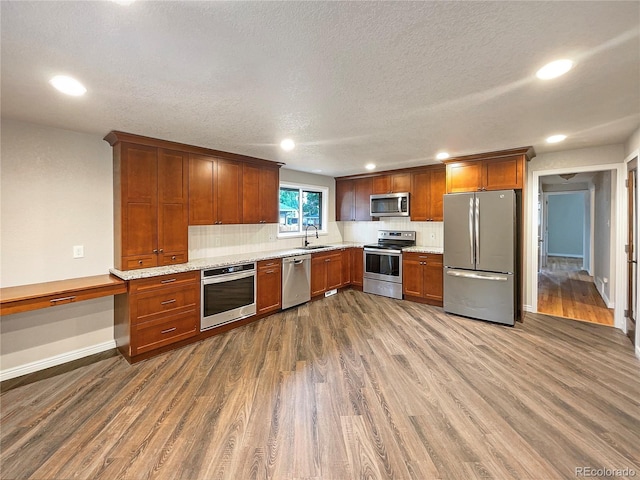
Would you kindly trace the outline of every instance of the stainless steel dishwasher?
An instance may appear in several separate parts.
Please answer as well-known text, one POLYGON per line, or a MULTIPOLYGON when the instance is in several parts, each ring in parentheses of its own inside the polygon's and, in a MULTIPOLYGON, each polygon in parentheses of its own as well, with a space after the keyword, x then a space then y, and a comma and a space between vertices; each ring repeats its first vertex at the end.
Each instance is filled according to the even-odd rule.
POLYGON ((301 255, 283 258, 282 271, 282 308, 285 309, 310 301, 311 255, 308 254, 301 255))

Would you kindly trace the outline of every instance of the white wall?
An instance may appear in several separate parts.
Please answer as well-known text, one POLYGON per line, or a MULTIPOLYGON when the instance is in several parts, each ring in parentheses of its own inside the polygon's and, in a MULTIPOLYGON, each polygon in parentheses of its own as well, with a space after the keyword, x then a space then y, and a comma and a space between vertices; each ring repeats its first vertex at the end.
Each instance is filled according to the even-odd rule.
MULTIPOLYGON (((524 216, 525 228, 525 253, 524 266, 525 298, 524 303, 526 309, 530 309, 533 304, 533 288, 531 284, 533 255, 537 252, 537 240, 534 246, 531 240, 531 228, 537 228, 537 218, 532 218, 532 205, 537 205, 538 186, 533 181, 535 173, 544 172, 564 171, 568 174, 573 169, 578 169, 590 166, 609 165, 615 168, 624 161, 624 145, 611 145, 541 154, 530 161, 527 166, 527 184, 524 203, 525 212, 524 216)), ((620 192, 616 190, 616 199, 621 200, 625 192, 620 192)))
MULTIPOLYGON (((625 145, 625 157, 626 161, 630 161, 634 158, 637 158, 640 151, 640 128, 639 128, 630 136, 625 145)), ((636 349, 636 356, 640 358, 640 329, 638 324, 636 324, 636 337, 635 341, 636 349)), ((637 271, 637 285, 640 285, 640 267, 637 271)), ((635 307, 636 315, 640 307, 640 304, 637 303, 635 307)))
POLYGON ((594 208, 595 208, 594 221, 594 244, 597 254, 594 259, 593 273, 596 286, 608 307, 611 308, 613 304, 611 293, 611 279, 615 278, 614 270, 615 266, 611 256, 612 210, 611 194, 612 190, 612 172, 608 171, 603 171, 595 175, 593 181, 595 189, 594 208))
MULTIPOLYGON (((5 287, 108 273, 108 269, 113 266, 113 200, 111 147, 98 136, 3 119, 1 125, 2 142, 1 147, 0 284, 5 287), (73 245, 83 245, 85 257, 81 259, 72 259, 73 245)), ((4 371, 78 350, 93 352, 113 348, 113 296, 74 305, 65 305, 50 309, 7 316, 0 318, 0 369, 4 371)))

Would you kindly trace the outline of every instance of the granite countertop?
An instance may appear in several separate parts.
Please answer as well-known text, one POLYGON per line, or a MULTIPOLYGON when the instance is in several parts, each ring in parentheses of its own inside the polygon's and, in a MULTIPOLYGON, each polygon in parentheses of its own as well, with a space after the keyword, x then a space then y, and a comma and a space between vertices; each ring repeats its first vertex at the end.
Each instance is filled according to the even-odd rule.
POLYGON ((362 247, 363 243, 357 243, 346 242, 335 244, 329 244, 320 248, 311 249, 309 250, 301 248, 244 253, 197 259, 181 264, 124 271, 118 270, 113 268, 108 271, 114 275, 124 280, 131 280, 186 272, 191 271, 222 267, 226 266, 275 258, 281 258, 319 252, 323 252, 345 248, 362 247))
POLYGON ((409 247, 403 248, 403 252, 412 253, 410 252, 420 253, 443 254, 444 251, 443 247, 438 247, 418 246, 409 247))

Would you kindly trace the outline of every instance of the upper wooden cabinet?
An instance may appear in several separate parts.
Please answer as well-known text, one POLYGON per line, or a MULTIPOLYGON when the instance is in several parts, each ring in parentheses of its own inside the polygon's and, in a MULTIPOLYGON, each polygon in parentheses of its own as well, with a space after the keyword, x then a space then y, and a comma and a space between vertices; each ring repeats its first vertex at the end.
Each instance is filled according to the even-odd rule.
POLYGON ((279 170, 276 168, 268 168, 244 163, 242 176, 243 180, 243 223, 247 224, 268 223, 278 223, 279 209, 279 170))
POLYGON ((435 168, 425 168, 424 170, 416 171, 411 174, 412 180, 411 186, 410 211, 411 221, 443 221, 443 198, 446 188, 446 170, 442 167, 435 168))
POLYGON ((520 189, 524 187, 526 168, 526 162, 535 155, 531 147, 468 156, 447 160, 446 165, 446 175, 447 193, 454 193, 476 191, 514 189, 520 189))
POLYGON ((336 221, 349 221, 362 220, 369 221, 372 219, 370 215, 370 196, 372 193, 372 180, 369 176, 364 178, 348 179, 342 180, 336 178, 336 221))
POLYGON ((117 269, 126 270, 187 262, 188 258, 188 155, 184 152, 120 141, 115 137, 108 138, 114 149, 114 265, 117 269))
POLYGON ((189 225, 235 224, 242 223, 243 163, 225 160, 203 155, 191 154, 189 161, 189 225))
POLYGON ((377 194, 394 193, 409 192, 411 188, 411 174, 406 172, 405 173, 389 174, 381 175, 372 177, 372 193, 377 194))

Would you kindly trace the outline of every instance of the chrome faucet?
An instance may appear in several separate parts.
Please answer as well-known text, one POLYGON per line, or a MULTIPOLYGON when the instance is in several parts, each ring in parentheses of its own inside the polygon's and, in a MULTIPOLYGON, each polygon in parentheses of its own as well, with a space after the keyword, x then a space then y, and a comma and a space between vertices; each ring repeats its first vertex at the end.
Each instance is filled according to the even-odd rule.
POLYGON ((315 237, 318 238, 319 238, 318 233, 318 229, 316 225, 307 225, 305 228, 304 247, 306 247, 309 245, 309 241, 307 239, 308 229, 311 227, 315 228, 316 232, 315 233, 315 237))

